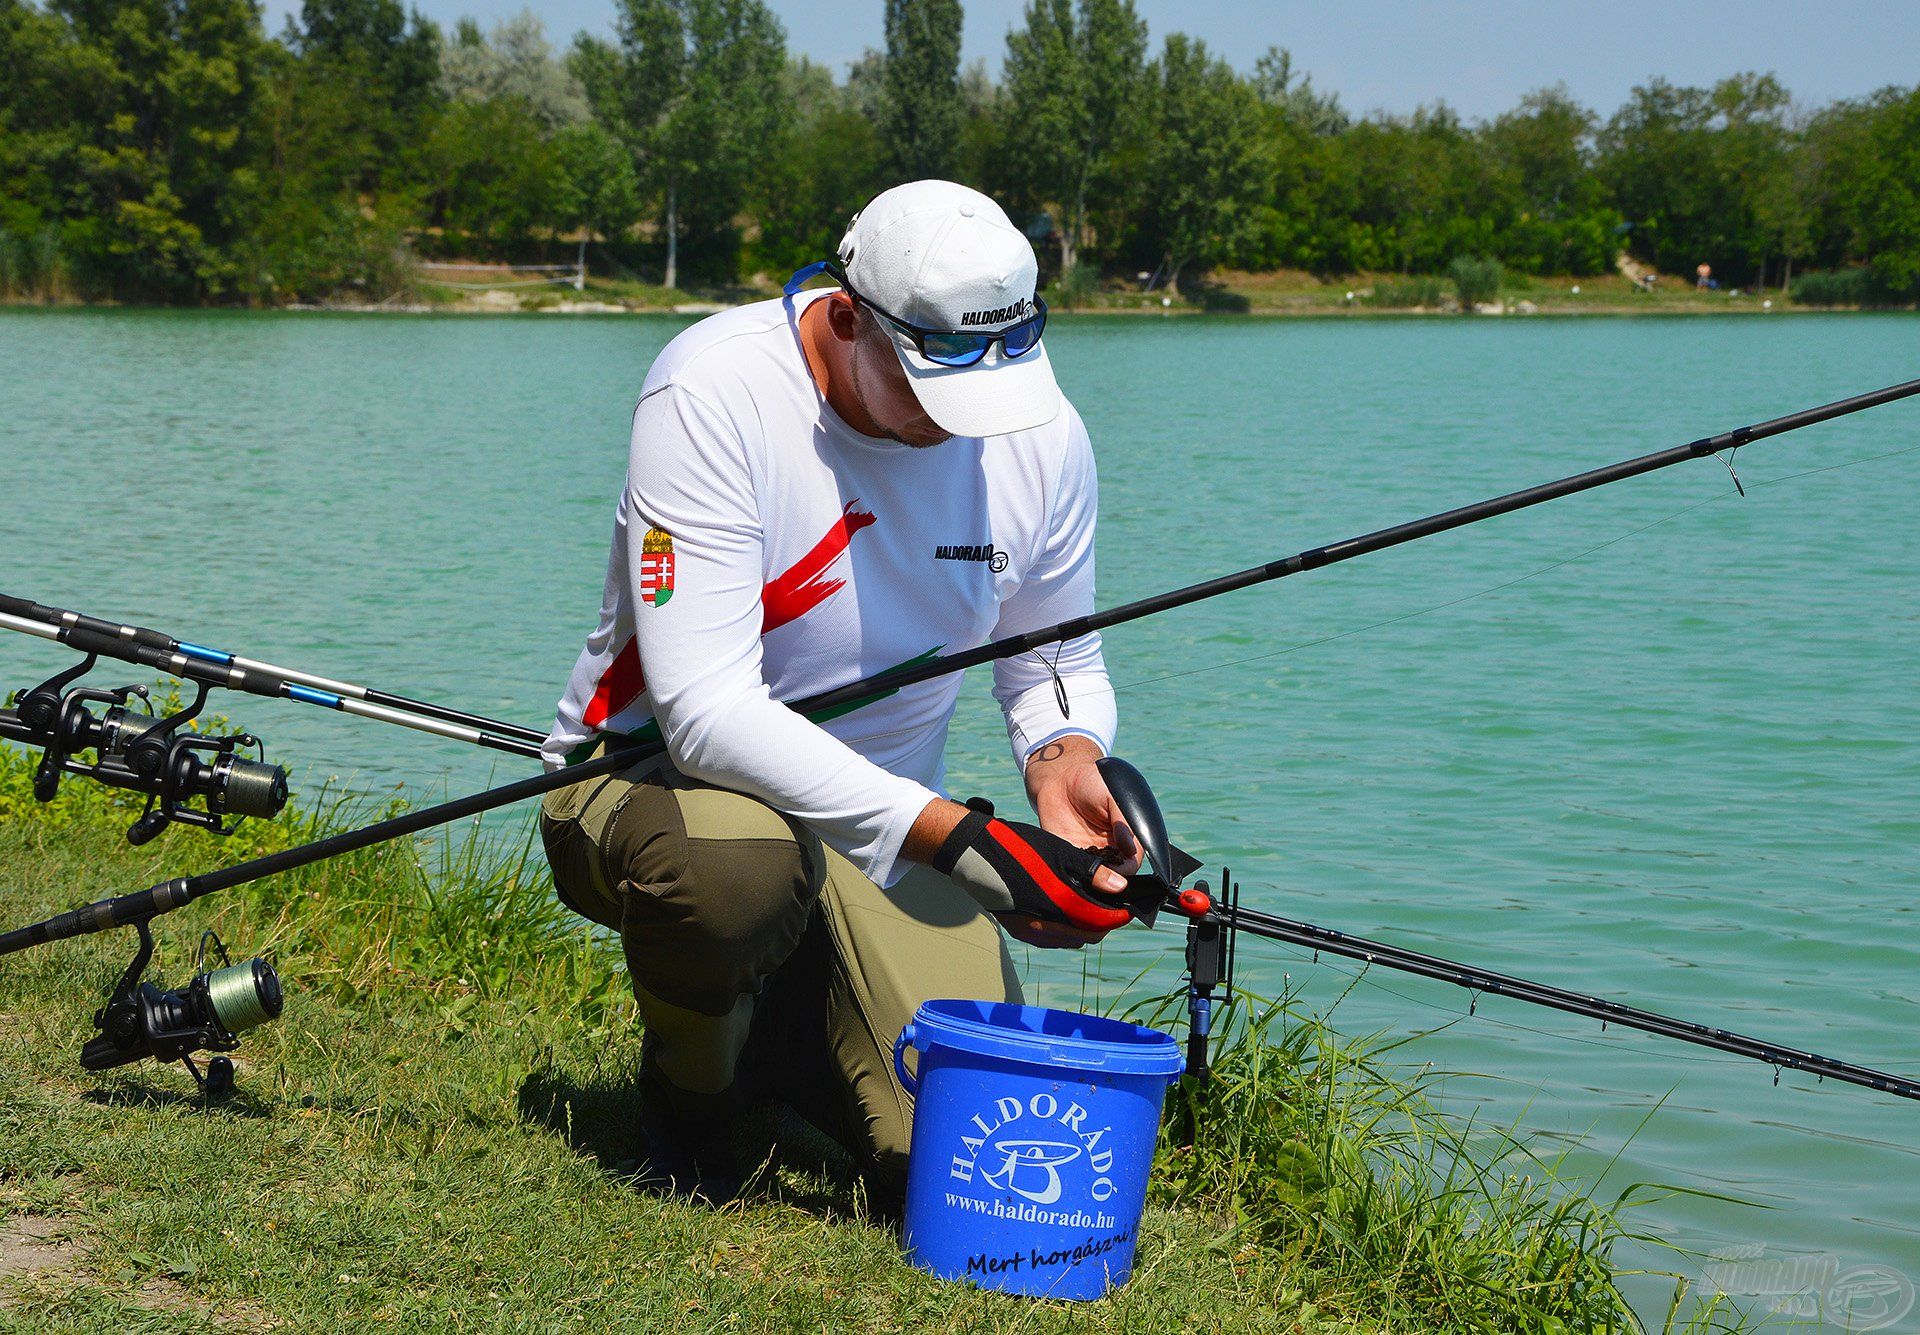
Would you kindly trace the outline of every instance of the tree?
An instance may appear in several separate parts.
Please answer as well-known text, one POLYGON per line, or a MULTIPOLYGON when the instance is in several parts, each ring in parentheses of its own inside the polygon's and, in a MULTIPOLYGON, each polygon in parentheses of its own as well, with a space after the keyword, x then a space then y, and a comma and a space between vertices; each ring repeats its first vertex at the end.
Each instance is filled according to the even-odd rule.
POLYGON ((678 284, 680 243, 684 234, 715 256, 750 193, 753 174, 780 127, 785 59, 783 29, 761 0, 621 0, 617 21, 617 73, 609 55, 588 41, 577 63, 598 117, 621 137, 633 155, 638 179, 657 205, 666 252, 664 282, 669 288, 678 284))
POLYGON ((1516 108, 1496 118, 1482 134, 1496 162, 1509 174, 1525 207, 1545 217, 1565 216, 1594 206, 1598 189, 1592 173, 1591 144, 1597 117, 1574 100, 1564 84, 1527 93, 1516 108))
POLYGON ((1190 265, 1206 266, 1224 259, 1248 229, 1263 179, 1261 129, 1263 112, 1257 94, 1223 61, 1210 56, 1203 42, 1179 33, 1168 35, 1161 55, 1149 69, 1152 103, 1152 129, 1146 175, 1153 185, 1146 195, 1142 228, 1161 252, 1169 286, 1177 294, 1181 275, 1190 265))
POLYGON ((462 241, 509 255, 536 230, 556 224, 555 157, 549 152, 540 122, 522 99, 505 97, 487 100, 453 102, 438 115, 418 156, 427 212, 425 221, 462 241))
POLYGON ((1689 271, 1702 261, 1739 282, 1764 269, 1769 249, 1768 228, 1762 220, 1760 202, 1773 187, 1774 173, 1785 169, 1790 138, 1785 125, 1788 94, 1772 76, 1746 74, 1723 80, 1711 89, 1678 87, 1657 79, 1633 90, 1632 98, 1608 122, 1600 136, 1599 174, 1612 199, 1633 225, 1631 249, 1663 269, 1689 271))
POLYGON ((235 260, 234 244, 249 232, 254 194, 252 130, 263 41, 250 0, 62 0, 49 13, 64 25, 69 57, 99 81, 82 93, 82 137, 64 163, 66 207, 82 215, 84 223, 68 230, 68 242, 96 281, 125 296, 178 301, 241 295, 249 280, 235 260))
POLYGON ((951 176, 960 151, 966 110, 959 79, 962 12, 959 0, 885 0, 886 55, 883 67, 879 130, 895 180, 951 176))
POLYGON ((1607 203, 1593 168, 1594 114, 1578 103, 1563 85, 1527 93, 1517 108, 1498 117, 1479 133, 1502 191, 1510 200, 1510 215, 1502 220, 1498 250, 1502 257, 1527 272, 1602 273, 1613 269, 1621 215, 1607 203))
POLYGON ((1263 102, 1279 111, 1285 120, 1307 133, 1320 136, 1338 135, 1348 127, 1350 122, 1335 93, 1320 94, 1313 89, 1311 76, 1302 76, 1295 82, 1291 53, 1286 48, 1271 46, 1256 63, 1252 84, 1263 102))
POLYGON ((354 157, 352 188, 368 193, 396 185, 405 175, 409 154, 424 140, 426 119, 442 100, 439 91, 440 36, 437 26, 403 7, 398 0, 303 0, 299 20, 289 19, 283 42, 299 58, 301 78, 326 86, 323 98, 336 101, 343 117, 333 130, 341 141, 337 153, 354 157))
POLYGON ((1072 0, 1030 0, 1024 28, 1010 32, 1003 72, 1004 119, 1011 130, 1002 144, 1008 186, 1016 199, 1032 207, 1056 206, 1060 211, 1055 228, 1062 270, 1073 267, 1086 240, 1089 214, 1103 191, 1116 185, 1109 175, 1134 118, 1145 82, 1146 25, 1135 13, 1131 0, 1079 0, 1077 11, 1072 0))
POLYGON ((852 215, 887 183, 886 151, 873 121, 862 111, 855 88, 836 85, 829 70, 802 57, 788 64, 786 100, 792 108, 757 177, 761 189, 754 205, 760 229, 755 258, 780 277, 809 262, 832 255, 852 215))
POLYGON ((1889 88, 1849 108, 1846 150, 1827 166, 1833 210, 1848 251, 1841 257, 1867 263, 1876 300, 1920 300, 1920 88, 1908 90, 1889 88))
POLYGON ((590 122, 563 127, 550 140, 555 169, 554 180, 553 220, 557 226, 607 238, 623 237, 639 218, 642 208, 631 158, 620 143, 598 123, 590 122))
POLYGON ((518 98, 548 132, 587 120, 591 114, 579 80, 553 53, 547 41, 542 20, 529 9, 513 17, 496 23, 489 38, 469 19, 463 19, 441 48, 439 63, 439 91, 450 101, 480 102, 504 98, 518 98))

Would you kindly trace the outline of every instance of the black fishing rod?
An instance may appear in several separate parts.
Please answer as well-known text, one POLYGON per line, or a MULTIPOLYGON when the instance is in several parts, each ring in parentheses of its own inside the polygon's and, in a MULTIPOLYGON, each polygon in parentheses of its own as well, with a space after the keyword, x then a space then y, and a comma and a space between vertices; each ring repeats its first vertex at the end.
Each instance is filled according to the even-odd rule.
POLYGON ((1199 868, 1198 861, 1171 843, 1162 809, 1143 775, 1127 761, 1109 756, 1096 762, 1110 794, 1142 851, 1142 871, 1132 879, 1141 894, 1134 915, 1150 925, 1157 909, 1171 909, 1186 917, 1187 1073, 1203 1082, 1209 1075, 1216 989, 1232 995, 1237 937, 1241 934, 1312 949, 1362 963, 1442 981, 1472 992, 1469 1014, 1477 1011, 1480 995, 1497 995, 1730 1053, 1768 1063, 1778 1071, 1787 1067, 1920 1101, 1920 1081, 1613 1001, 1242 907, 1239 886, 1224 868, 1217 893, 1203 881, 1183 890, 1181 882, 1199 868))
POLYGON ((1332 929, 1239 907, 1227 876, 1223 875, 1223 903, 1215 906, 1214 917, 1233 931, 1289 944, 1391 970, 1438 980, 1475 993, 1474 1007, 1480 995, 1498 995, 1736 1055, 1920 1101, 1920 1081, 1588 995, 1355 936, 1332 929))
POLYGON ((80 651, 144 666, 177 677, 271 698, 286 699, 410 728, 458 741, 537 759, 546 733, 474 713, 289 668, 181 640, 152 629, 122 624, 0 593, 0 628, 59 642, 80 651))
MULTIPOLYGON (((884 672, 787 703, 803 715, 856 708, 907 686, 1243 588, 1316 569, 1559 498, 1919 394, 1919 379, 1724 433, 1282 558, 1267 564, 1024 634, 884 672)), ((584 779, 610 774, 663 753, 663 742, 637 739, 582 763, 401 815, 209 873, 164 881, 137 893, 103 900, 0 936, 0 957, 56 940, 149 921, 209 894, 531 798, 584 779)), ((1164 884, 1170 905, 1191 916, 1209 911, 1203 897, 1174 895, 1177 877, 1164 884)), ((1156 904, 1134 904, 1137 915, 1150 922, 1156 904)))
MULTIPOLYGON (((1920 394, 1920 378, 1723 433, 1299 553, 1259 566, 1019 635, 890 670, 786 703, 802 714, 857 708, 912 685, 1244 588, 1348 560, 1487 519, 1920 394)), ((610 748, 600 756, 560 769, 407 813, 209 873, 160 882, 146 890, 101 901, 0 936, 0 956, 51 941, 110 929, 173 911, 202 896, 539 796, 574 782, 607 775, 663 754, 666 745, 656 737, 610 748)))

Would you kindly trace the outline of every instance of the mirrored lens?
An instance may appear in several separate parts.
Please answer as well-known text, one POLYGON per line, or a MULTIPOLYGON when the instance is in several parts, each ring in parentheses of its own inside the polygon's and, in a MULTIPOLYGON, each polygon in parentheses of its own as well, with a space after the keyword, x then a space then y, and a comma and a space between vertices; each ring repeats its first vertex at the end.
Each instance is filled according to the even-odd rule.
POLYGON ((922 351, 929 360, 944 366, 964 366, 973 364, 983 357, 991 341, 991 335, 955 332, 924 333, 922 340, 922 351))
POLYGON ((1045 319, 1037 316, 1005 331, 1003 346, 1008 357, 1018 357, 1031 351, 1039 342, 1045 319))

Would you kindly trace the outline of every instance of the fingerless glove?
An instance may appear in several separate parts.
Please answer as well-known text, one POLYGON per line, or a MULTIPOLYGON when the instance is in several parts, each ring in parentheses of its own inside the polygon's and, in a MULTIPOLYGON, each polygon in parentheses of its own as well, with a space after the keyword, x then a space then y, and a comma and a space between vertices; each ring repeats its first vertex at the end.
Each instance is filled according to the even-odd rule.
POLYGON ((937 850, 931 865, 951 878, 989 912, 1021 914, 1094 931, 1110 930, 1129 923, 1131 914, 1093 890, 1092 876, 1102 863, 1094 851, 1077 847, 1035 825, 998 820, 984 799, 972 799, 969 812, 937 850))

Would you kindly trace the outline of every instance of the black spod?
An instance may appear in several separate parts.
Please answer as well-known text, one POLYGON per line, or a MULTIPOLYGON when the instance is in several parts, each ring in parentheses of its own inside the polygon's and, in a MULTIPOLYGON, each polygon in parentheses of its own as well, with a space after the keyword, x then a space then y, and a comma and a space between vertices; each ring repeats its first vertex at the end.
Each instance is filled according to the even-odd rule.
POLYGON ((1172 888, 1177 889, 1170 841, 1161 809, 1147 781, 1137 767, 1119 757, 1105 757, 1096 761, 1096 767, 1143 853, 1147 869, 1172 888))

